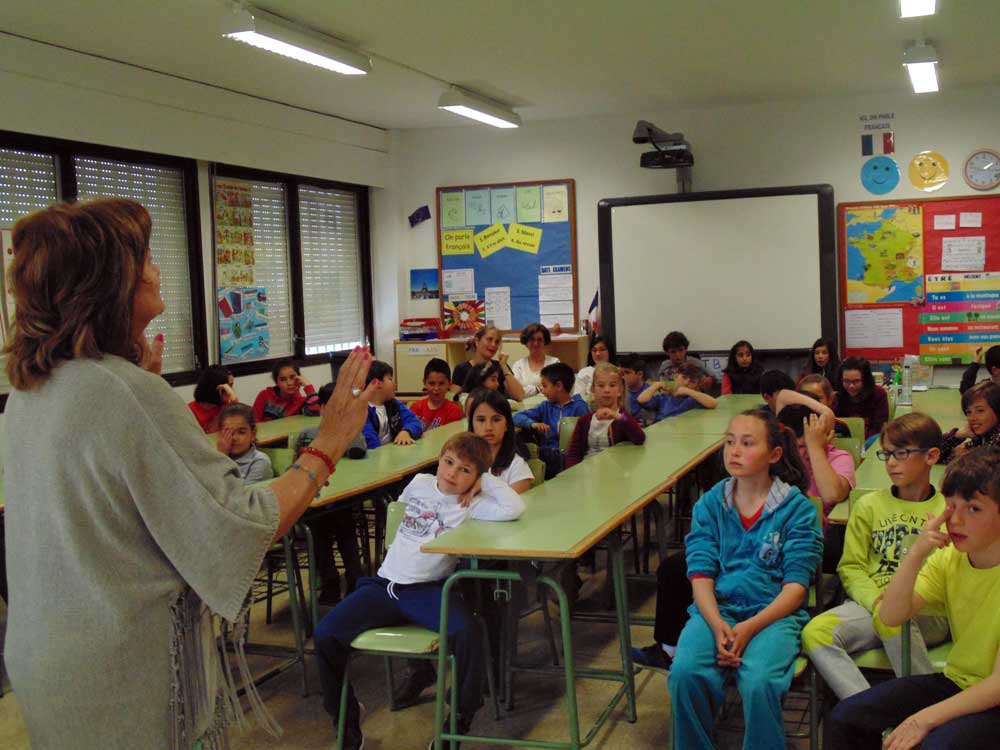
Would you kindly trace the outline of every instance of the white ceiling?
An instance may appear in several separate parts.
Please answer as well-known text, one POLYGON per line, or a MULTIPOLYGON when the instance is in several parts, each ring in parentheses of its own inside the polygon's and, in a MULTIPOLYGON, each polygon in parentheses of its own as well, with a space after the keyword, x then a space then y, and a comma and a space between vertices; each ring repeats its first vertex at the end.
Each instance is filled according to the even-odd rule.
POLYGON ((1000 82, 996 52, 1000 47, 1000 0, 938 0, 939 12, 931 18, 900 20, 896 0, 620 0, 617 4, 594 0, 417 0, 260 0, 257 6, 348 41, 376 56, 370 76, 343 77, 221 38, 219 22, 228 5, 217 0, 9 0, 0 17, 2 31, 386 129, 457 125, 465 121, 435 107, 445 80, 513 105, 526 121, 620 113, 660 112, 673 108, 778 99, 910 90, 900 59, 907 40, 926 37, 938 48, 942 89, 1000 82))

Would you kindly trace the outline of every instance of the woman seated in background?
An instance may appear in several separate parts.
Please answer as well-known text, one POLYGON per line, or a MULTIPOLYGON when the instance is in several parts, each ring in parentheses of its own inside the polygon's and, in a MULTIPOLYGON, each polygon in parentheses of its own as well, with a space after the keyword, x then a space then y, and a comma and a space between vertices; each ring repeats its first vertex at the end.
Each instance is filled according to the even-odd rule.
POLYGON ((193 401, 189 402, 188 406, 196 418, 199 424, 206 433, 213 433, 220 431, 220 417, 223 407, 229 404, 240 402, 233 388, 234 379, 231 373, 225 368, 219 365, 213 365, 204 370, 195 388, 193 401))
POLYGON ((556 357, 546 354, 545 347, 551 343, 551 335, 547 327, 540 323, 531 323, 523 329, 520 335, 520 342, 528 348, 528 355, 516 361, 511 368, 514 375, 523 386, 525 398, 540 393, 540 373, 544 367, 559 361, 556 357))

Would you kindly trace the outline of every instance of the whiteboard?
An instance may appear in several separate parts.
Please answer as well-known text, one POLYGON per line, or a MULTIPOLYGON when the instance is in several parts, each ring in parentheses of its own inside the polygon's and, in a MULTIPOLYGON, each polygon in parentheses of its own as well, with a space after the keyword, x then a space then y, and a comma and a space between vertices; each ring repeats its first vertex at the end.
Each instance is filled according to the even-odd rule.
POLYGON ((602 310, 606 332, 613 335, 618 352, 660 352, 663 338, 671 329, 685 332, 694 351, 727 351, 737 340, 746 339, 760 350, 808 349, 819 336, 836 336, 836 279, 832 189, 827 186, 796 187, 605 200, 599 204, 602 310))

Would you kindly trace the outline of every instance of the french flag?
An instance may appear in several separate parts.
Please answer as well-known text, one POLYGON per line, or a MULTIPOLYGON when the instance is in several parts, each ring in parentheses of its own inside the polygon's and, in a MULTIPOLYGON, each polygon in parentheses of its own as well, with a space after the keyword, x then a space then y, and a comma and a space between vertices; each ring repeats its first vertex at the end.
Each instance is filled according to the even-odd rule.
POLYGON ((591 321, 592 329, 596 335, 599 332, 600 326, 600 315, 599 294, 599 290, 597 290, 588 310, 588 319, 591 321))
POLYGON ((890 131, 881 132, 881 141, 880 144, 875 134, 865 134, 861 136, 862 150, 862 156, 870 156, 878 154, 887 155, 894 153, 894 133, 890 131), (876 149, 881 148, 881 150, 876 149))

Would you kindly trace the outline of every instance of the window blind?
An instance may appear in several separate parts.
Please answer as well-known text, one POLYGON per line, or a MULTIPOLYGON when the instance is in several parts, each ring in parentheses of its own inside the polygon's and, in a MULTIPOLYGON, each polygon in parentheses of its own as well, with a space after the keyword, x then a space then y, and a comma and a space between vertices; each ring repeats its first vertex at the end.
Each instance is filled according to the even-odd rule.
POLYGON ((146 328, 149 339, 161 332, 165 338, 162 373, 182 372, 198 369, 194 348, 191 285, 183 174, 180 169, 169 167, 79 156, 74 158, 79 200, 89 200, 100 197, 115 197, 131 199, 143 205, 152 217, 152 235, 150 245, 153 260, 160 268, 161 292, 167 310, 146 328))
POLYGON ((269 354, 257 359, 290 356, 294 354, 293 320, 291 298, 289 250, 287 227, 287 205, 284 185, 280 183, 264 182, 248 182, 224 178, 226 183, 241 182, 252 185, 252 197, 254 260, 254 284, 265 289, 267 297, 266 310, 270 340, 269 354))
MULTIPOLYGON (((53 203, 58 199, 55 158, 49 154, 0 148, 0 229, 11 229, 18 219, 24 215, 53 203)), ((0 287, 5 308, 1 317, 3 326, 9 325, 14 310, 7 310, 6 273, 3 273, 0 287)), ((4 366, 5 357, 0 354, 0 393, 8 393, 10 389, 4 366)), ((5 272, 10 258, 5 256, 2 266, 5 272)))
POLYGON ((365 342, 357 201, 356 194, 350 191, 299 186, 299 209, 301 234, 303 299, 305 323, 305 351, 307 355, 348 350, 365 342))

